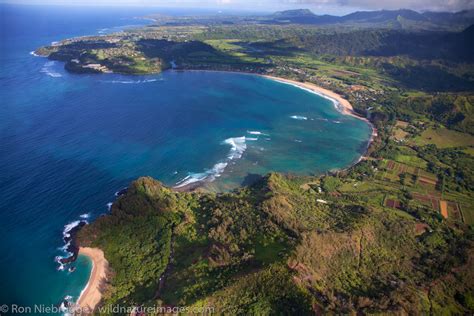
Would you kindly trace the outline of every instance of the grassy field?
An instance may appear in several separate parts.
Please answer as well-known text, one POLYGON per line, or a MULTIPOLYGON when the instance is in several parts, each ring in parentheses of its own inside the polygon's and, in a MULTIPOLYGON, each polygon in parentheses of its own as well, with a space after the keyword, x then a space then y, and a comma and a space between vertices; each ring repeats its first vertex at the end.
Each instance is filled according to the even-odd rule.
POLYGON ((434 144, 440 148, 457 147, 470 146, 474 146, 474 137, 468 134, 442 128, 432 129, 434 128, 428 128, 419 136, 414 139, 415 144, 420 145, 434 144))
POLYGON ((414 167, 423 168, 421 169, 426 168, 427 162, 422 159, 415 156, 398 154, 397 156, 396 154, 395 160, 398 162, 409 165, 414 167))
POLYGON ((465 223, 469 225, 474 225, 474 209, 465 207, 461 209, 462 211, 462 215, 465 223))

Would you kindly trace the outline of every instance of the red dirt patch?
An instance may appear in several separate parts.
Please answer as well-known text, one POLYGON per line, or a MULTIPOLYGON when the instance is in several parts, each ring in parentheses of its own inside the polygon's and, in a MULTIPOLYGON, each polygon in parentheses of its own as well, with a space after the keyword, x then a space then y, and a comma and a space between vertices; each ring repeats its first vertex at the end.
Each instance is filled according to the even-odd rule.
POLYGON ((389 207, 394 208, 400 209, 401 207, 400 201, 392 199, 386 199, 385 202, 385 206, 389 207))
POLYGON ((419 179, 419 182, 428 184, 435 185, 437 184, 437 180, 431 179, 423 176, 419 176, 418 181, 419 179))
POLYGON ((435 211, 439 211, 440 206, 438 197, 430 195, 424 195, 417 193, 413 193, 412 195, 414 199, 418 200, 418 201, 427 206, 432 207, 435 211))
POLYGON ((462 222, 463 220, 462 215, 459 208, 457 203, 455 202, 448 201, 447 204, 447 208, 448 216, 453 219, 453 220, 462 222))
POLYGON ((424 233, 425 231, 429 229, 429 225, 425 223, 416 223, 415 226, 415 233, 416 235, 420 235, 424 233))
POLYGON ((444 218, 448 218, 448 209, 447 202, 443 200, 440 200, 439 203, 440 208, 440 212, 444 218))
POLYGON ((388 169, 393 170, 395 168, 395 164, 394 162, 390 160, 389 162, 388 160, 387 167, 388 169))

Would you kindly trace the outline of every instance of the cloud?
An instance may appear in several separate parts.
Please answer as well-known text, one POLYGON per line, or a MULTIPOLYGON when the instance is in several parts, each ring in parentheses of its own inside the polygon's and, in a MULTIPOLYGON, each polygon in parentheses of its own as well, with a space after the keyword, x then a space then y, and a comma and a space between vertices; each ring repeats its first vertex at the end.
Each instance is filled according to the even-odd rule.
POLYGON ((402 9, 411 9, 421 11, 459 11, 469 9, 474 9, 474 0, 397 0, 393 1, 369 0, 337 0, 333 1, 329 0, 281 0, 288 5, 297 6, 314 6, 321 7, 328 6, 337 7, 335 6, 357 8, 364 10, 376 10, 385 9, 389 10, 402 9))
POLYGON ((0 0, 0 2, 39 4, 66 4, 89 5, 130 5, 162 7, 223 8, 247 10, 257 10, 274 11, 286 9, 308 8, 319 14, 326 13, 339 15, 349 13, 358 10, 376 10, 385 9, 389 10, 402 9, 411 9, 419 11, 459 11, 467 9, 474 9, 474 0, 0 0))

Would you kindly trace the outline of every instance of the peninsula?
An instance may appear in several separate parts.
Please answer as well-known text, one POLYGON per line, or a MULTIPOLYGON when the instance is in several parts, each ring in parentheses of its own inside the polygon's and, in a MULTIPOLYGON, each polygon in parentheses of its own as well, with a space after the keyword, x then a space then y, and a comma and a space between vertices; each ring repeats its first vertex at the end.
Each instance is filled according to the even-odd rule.
POLYGON ((278 313, 298 315, 374 313, 393 314, 468 314, 474 311, 473 227, 474 223, 474 93, 472 48, 474 27, 460 23, 435 23, 433 19, 411 20, 414 15, 402 12, 380 24, 387 13, 382 11, 371 21, 338 20, 337 25, 320 26, 310 11, 277 12, 272 17, 211 19, 207 18, 157 17, 152 25, 115 34, 68 39, 36 50, 36 54, 63 62, 70 73, 115 73, 135 75, 152 74, 167 70, 214 70, 253 73, 310 90, 331 99, 345 113, 368 121, 377 131, 364 159, 349 168, 320 175, 292 176, 272 172, 255 178, 247 185, 232 191, 216 193, 203 190, 178 192, 149 177, 142 177, 132 182, 112 205, 109 213, 82 227, 74 238, 82 253, 91 257, 94 263, 91 279, 78 302, 82 306, 180 306, 225 314, 247 314, 268 315, 278 313), (100 286, 106 275, 107 261, 110 275, 104 287, 100 286))

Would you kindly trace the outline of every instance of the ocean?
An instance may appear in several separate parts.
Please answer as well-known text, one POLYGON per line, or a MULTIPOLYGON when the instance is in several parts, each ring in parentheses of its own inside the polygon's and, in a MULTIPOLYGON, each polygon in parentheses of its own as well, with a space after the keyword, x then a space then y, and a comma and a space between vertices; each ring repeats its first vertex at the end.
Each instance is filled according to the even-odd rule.
POLYGON ((137 17, 156 12, 173 15, 197 13, 189 10, 6 5, 2 3, 0 18, 1 27, 0 50, 0 210, 3 234, 0 245, 0 304, 30 306, 35 304, 58 305, 66 296, 75 301, 87 282, 91 266, 87 258, 79 257, 75 271, 61 270, 54 258, 65 255, 63 236, 74 223, 81 220, 90 221, 108 211, 107 204, 114 200, 116 192, 139 176, 150 175, 170 186, 181 186, 204 180, 215 190, 227 190, 237 187, 252 177, 274 171, 302 174, 320 174, 330 170, 346 167, 358 159, 365 149, 372 129, 365 122, 338 112, 330 101, 302 89, 253 75, 215 72, 180 72, 168 71, 158 75, 142 76, 126 76, 114 74, 92 75, 76 75, 67 73, 61 64, 29 53, 42 45, 74 36, 102 34, 151 22, 137 17))

